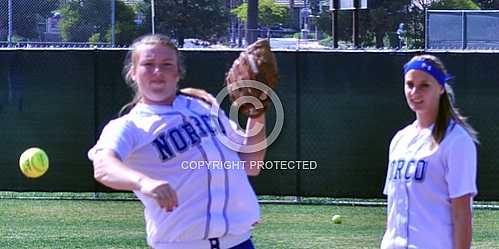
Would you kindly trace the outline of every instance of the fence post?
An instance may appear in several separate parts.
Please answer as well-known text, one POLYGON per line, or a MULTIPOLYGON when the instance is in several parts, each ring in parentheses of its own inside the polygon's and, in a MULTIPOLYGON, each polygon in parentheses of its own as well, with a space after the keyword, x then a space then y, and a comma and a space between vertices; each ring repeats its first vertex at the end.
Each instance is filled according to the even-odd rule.
POLYGON ((12 17, 12 0, 9 0, 8 3, 8 38, 7 36, 8 45, 10 48, 12 41, 12 29, 13 31, 12 22, 13 22, 12 17))
MULTIPOLYGON (((296 81, 295 79, 296 87, 296 107, 295 105, 296 113, 296 131, 295 135, 296 143, 296 160, 299 161, 301 160, 301 107, 302 103, 301 98, 301 79, 302 75, 301 73, 302 67, 301 58, 299 58, 301 53, 295 51, 295 73, 296 81)), ((301 178, 301 171, 297 168, 295 177, 296 181, 295 196, 302 197, 301 178)))
POLYGON ((463 9, 462 14, 462 48, 463 50, 466 49, 467 45, 467 14, 463 9))
POLYGON ((424 19, 423 32, 424 38, 423 36, 424 42, 424 49, 425 51, 428 50, 428 35, 429 19, 429 15, 428 10, 425 6, 424 8, 424 19))
POLYGON ((115 0, 111 0, 111 43, 112 47, 115 47, 115 13, 116 10, 115 5, 115 0))
POLYGON ((354 48, 357 49, 361 46, 358 45, 360 44, 359 37, 359 31, 360 23, 359 25, 360 20, 359 15, 360 4, 360 0, 354 0, 354 7, 352 19, 352 40, 354 48))

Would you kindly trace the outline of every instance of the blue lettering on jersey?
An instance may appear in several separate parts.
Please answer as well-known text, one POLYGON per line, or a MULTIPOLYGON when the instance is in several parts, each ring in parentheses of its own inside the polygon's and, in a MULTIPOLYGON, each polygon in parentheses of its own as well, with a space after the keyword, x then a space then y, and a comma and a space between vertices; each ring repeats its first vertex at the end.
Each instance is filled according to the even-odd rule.
POLYGON ((417 161, 414 159, 407 161, 403 159, 399 159, 397 160, 393 160, 390 164, 389 174, 388 179, 391 180, 400 180, 398 181, 404 180, 409 181, 412 179, 419 182, 423 181, 425 177, 425 174, 428 163, 427 161, 421 159, 417 161), (403 174, 403 179, 402 177, 403 174))
POLYGON ((182 128, 186 133, 189 137, 192 142, 193 145, 198 144, 201 140, 200 136, 197 134, 193 126, 189 123, 186 123, 181 126, 182 128))
POLYGON ((425 176, 425 171, 427 164, 427 162, 423 160, 419 160, 416 166, 415 175, 415 180, 419 181, 423 181, 425 176))
POLYGON ((393 179, 400 179, 401 177, 401 171, 404 167, 405 163, 405 160, 401 159, 399 161, 398 159, 397 165, 396 172, 395 170, 395 175, 393 179))
POLYGON ((203 137, 206 137, 208 135, 206 131, 204 129, 200 120, 195 116, 190 116, 190 118, 193 122, 194 120, 194 125, 198 128, 200 132, 199 135, 203 137))
POLYGON ((408 180, 412 177, 410 175, 410 171, 411 165, 414 165, 415 164, 415 160, 413 159, 414 160, 410 160, 407 164, 404 176, 406 180, 408 180))
POLYGON ((210 117, 207 115, 201 115, 201 118, 203 122, 212 136, 213 135, 215 134, 215 128, 211 126, 212 123, 210 117))
POLYGON ((217 132, 221 132, 222 134, 226 134, 226 132, 224 126, 223 126, 221 121, 218 117, 216 121, 214 117, 211 117, 207 115, 201 115, 200 117, 204 124, 207 129, 210 133, 212 135, 216 134, 217 132))
POLYGON ((161 159, 162 161, 166 161, 175 156, 168 143, 164 133, 161 133, 157 138, 153 140, 153 144, 155 148, 156 147, 160 154, 161 159))
POLYGON ((396 162, 395 160, 390 163, 389 172, 388 174, 389 180, 392 180, 393 176, 393 171, 395 168, 396 162))
POLYGON ((174 128, 170 130, 169 130, 168 134, 176 149, 176 151, 180 152, 184 152, 187 148, 188 146, 187 142, 182 134, 179 129, 174 128))
POLYGON ((213 121, 211 120, 209 115, 201 115, 197 116, 190 116, 188 120, 179 125, 159 134, 152 142, 152 145, 156 148, 159 153, 159 156, 162 161, 167 161, 178 155, 175 153, 182 153, 188 150, 193 146, 200 144, 202 137, 207 137, 208 135, 215 136, 220 133, 226 134, 226 131, 222 124, 221 120, 213 121))

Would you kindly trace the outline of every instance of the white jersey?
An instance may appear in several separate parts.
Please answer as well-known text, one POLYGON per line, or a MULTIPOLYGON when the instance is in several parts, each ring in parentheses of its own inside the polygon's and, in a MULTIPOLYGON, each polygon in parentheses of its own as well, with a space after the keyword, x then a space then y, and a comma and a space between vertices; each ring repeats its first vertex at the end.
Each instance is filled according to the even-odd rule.
POLYGON ((227 148, 218 139, 226 133, 229 138, 236 139, 233 122, 222 113, 217 120, 219 127, 210 117, 210 106, 199 99, 183 95, 177 95, 172 106, 158 106, 139 103, 127 115, 111 121, 106 125, 97 143, 89 152, 89 156, 92 160, 95 151, 102 149, 112 149, 126 165, 152 178, 166 180, 177 193, 178 207, 171 212, 167 212, 159 206, 155 200, 135 191, 136 196, 141 200, 145 207, 144 211, 148 244, 155 248, 185 247, 180 242, 205 240, 209 238, 243 236, 245 240, 249 238, 249 231, 259 219, 260 213, 256 196, 250 184, 242 163, 238 164, 240 159, 238 153, 227 148), (220 162, 230 162, 224 165, 220 162))
POLYGON ((381 245, 381 249, 397 249, 401 248, 422 249, 448 249, 453 248, 453 229, 451 213, 451 199, 468 194, 477 195, 476 178, 476 147, 470 135, 458 124, 452 120, 440 145, 432 145, 432 127, 424 129, 417 128, 415 122, 398 132, 391 141, 389 152, 389 163, 385 185, 383 193, 388 196, 387 219, 387 226, 381 245))

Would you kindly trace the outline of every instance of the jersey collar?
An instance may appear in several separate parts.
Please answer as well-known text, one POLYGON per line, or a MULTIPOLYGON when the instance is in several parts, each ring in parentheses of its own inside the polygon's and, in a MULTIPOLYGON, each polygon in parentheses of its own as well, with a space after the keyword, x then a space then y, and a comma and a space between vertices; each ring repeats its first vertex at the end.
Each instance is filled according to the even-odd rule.
POLYGON ((131 111, 131 113, 143 113, 158 114, 162 114, 173 111, 178 109, 181 107, 185 106, 185 99, 182 97, 177 95, 172 103, 172 105, 164 105, 152 104, 138 103, 131 111))

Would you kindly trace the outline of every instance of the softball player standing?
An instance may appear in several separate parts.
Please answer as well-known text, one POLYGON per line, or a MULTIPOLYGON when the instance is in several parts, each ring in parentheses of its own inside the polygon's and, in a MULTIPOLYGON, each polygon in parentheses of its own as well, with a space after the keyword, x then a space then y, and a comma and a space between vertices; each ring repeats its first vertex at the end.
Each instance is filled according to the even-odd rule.
POLYGON ((477 193, 476 181, 477 159, 475 142, 477 144, 476 133, 453 105, 453 91, 447 83, 449 78, 444 66, 438 58, 428 55, 413 57, 404 67, 405 96, 409 107, 416 113, 416 120, 396 134, 390 143, 389 152, 389 162, 384 190, 384 194, 388 196, 387 224, 381 247, 383 249, 413 248, 428 249, 469 249, 472 241, 472 206, 473 198, 477 193))
MULTIPOLYGON (((215 120, 210 114, 210 104, 205 99, 216 101, 211 95, 198 91, 189 91, 190 95, 177 92, 177 84, 183 72, 177 48, 168 38, 160 35, 149 35, 140 39, 133 44, 124 69, 126 79, 136 92, 134 100, 128 105, 131 109, 127 114, 109 122, 105 127, 97 143, 88 153, 94 165, 95 178, 106 186, 116 189, 133 191, 143 204, 148 244, 157 249, 181 248, 186 249, 223 249, 228 248, 247 249, 254 248, 250 238, 250 230, 254 224, 258 222, 260 214, 256 196, 248 180, 248 175, 259 175, 259 169, 249 167, 249 161, 259 161, 264 159, 265 150, 252 153, 239 153, 223 145, 219 140, 219 136, 227 136, 244 146, 267 140, 263 129, 254 136, 240 136, 236 134, 233 123, 222 112, 215 120)), ((266 125, 264 115, 248 119, 247 133, 255 124, 259 127, 266 125)))

